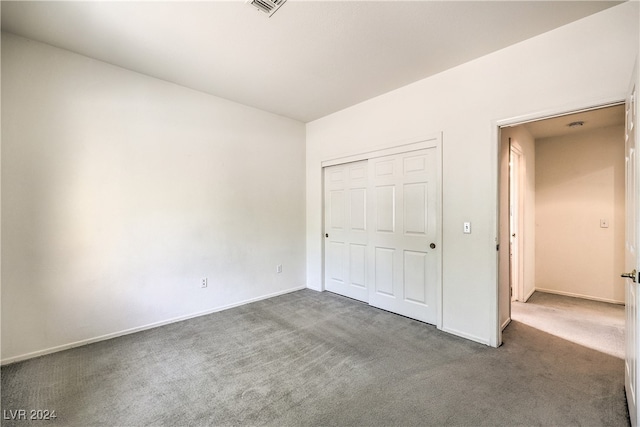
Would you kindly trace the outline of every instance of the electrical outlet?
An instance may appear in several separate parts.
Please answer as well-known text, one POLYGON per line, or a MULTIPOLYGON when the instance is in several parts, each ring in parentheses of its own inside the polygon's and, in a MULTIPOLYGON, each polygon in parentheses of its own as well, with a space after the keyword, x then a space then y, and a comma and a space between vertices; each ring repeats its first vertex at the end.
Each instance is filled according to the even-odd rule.
POLYGON ((278 264, 276 267, 276 273, 282 273, 282 264, 278 264))
POLYGON ((201 288, 206 288, 208 285, 208 278, 202 278, 200 284, 201 282, 201 288))

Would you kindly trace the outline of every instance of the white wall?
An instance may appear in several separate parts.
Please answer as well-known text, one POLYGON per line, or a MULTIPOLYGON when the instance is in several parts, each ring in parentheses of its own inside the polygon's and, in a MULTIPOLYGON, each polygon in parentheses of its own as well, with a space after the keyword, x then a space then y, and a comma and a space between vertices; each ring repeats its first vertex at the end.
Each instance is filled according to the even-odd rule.
POLYGON ((566 111, 607 100, 624 98, 638 50, 638 2, 628 2, 571 24, 307 124, 307 286, 314 289, 322 289, 322 200, 321 161, 328 158, 370 150, 374 147, 389 146, 402 142, 443 131, 443 330, 494 346, 498 343, 496 234, 497 230, 497 121, 523 115, 539 114, 543 116, 550 111, 566 111), (466 220, 471 221, 473 234, 464 236, 461 224, 466 220))
POLYGON ((10 34, 2 34, 2 360, 6 362, 74 343, 212 310, 305 286, 304 187, 304 124, 187 89, 10 34), (201 277, 208 277, 208 288, 200 289, 201 277), (283 264, 283 273, 276 274, 276 264, 283 264))
POLYGON ((536 250, 537 290, 618 303, 624 303, 624 281, 619 274, 624 271, 625 202, 624 126, 614 126, 558 137, 536 139, 536 192, 537 200, 536 211, 537 239, 536 250), (610 223, 608 228, 600 228, 600 219, 605 219, 610 223))

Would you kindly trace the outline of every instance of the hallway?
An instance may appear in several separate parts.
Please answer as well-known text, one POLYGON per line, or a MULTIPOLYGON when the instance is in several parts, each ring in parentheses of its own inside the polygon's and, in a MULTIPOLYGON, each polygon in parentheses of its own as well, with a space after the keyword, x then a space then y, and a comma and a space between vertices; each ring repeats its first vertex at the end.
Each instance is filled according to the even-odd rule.
POLYGON ((540 292, 535 292, 527 303, 511 302, 511 319, 539 330, 619 358, 624 360, 624 338, 625 306, 607 303, 540 292))

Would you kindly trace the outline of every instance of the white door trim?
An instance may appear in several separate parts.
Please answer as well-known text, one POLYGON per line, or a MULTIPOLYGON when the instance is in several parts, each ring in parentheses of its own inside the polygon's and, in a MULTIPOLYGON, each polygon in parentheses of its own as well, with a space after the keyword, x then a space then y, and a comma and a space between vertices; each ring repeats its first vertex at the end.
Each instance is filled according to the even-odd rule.
POLYGON ((517 126, 531 122, 553 118, 593 110, 624 104, 624 99, 616 97, 614 98, 605 98, 591 102, 585 102, 570 104, 562 107, 544 110, 504 119, 496 120, 493 123, 499 128, 517 126))
MULTIPOLYGON (((442 133, 438 133, 427 136, 413 138, 408 140, 398 141, 392 144, 378 147, 368 151, 348 153, 340 156, 327 158, 321 161, 321 179, 322 189, 321 213, 322 235, 324 236, 325 232, 325 208, 324 193, 325 189, 324 172, 325 167, 397 154, 407 153, 413 151, 436 147, 438 151, 437 172, 438 185, 439 189, 437 213, 437 221, 440 226, 437 235, 437 244, 440 248, 438 262, 438 268, 439 280, 436 287, 437 315, 436 327, 442 331, 443 325, 443 313, 442 309, 443 291, 443 266, 442 222, 443 218, 442 211, 443 186, 442 167, 443 156, 442 139, 442 133)), ((325 238, 323 237, 321 249, 321 291, 325 291, 325 238)))
POLYGON ((394 144, 387 146, 375 148, 368 151, 351 153, 326 159, 321 161, 321 168, 330 166, 375 158, 380 157, 408 152, 426 148, 431 148, 439 144, 441 145, 442 139, 442 134, 440 133, 424 137, 411 139, 410 141, 400 141, 394 144))
POLYGON ((510 176, 510 209, 514 209, 515 214, 511 214, 515 219, 514 229, 510 229, 510 233, 516 233, 515 239, 516 241, 515 248, 511 248, 512 252, 510 278, 517 302, 524 300, 524 233, 524 215, 525 211, 524 202, 524 152, 518 143, 512 141, 510 148, 510 161, 513 163, 510 176), (517 270, 514 274, 513 269, 515 265, 517 270), (513 200, 511 196, 515 196, 517 200, 513 200), (513 280, 514 276, 516 280, 514 284, 513 280))

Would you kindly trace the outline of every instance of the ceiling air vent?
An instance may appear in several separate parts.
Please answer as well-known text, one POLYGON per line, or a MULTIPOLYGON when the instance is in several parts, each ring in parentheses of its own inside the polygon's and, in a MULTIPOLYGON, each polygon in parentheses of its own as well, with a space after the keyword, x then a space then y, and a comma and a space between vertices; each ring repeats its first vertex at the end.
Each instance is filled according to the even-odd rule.
POLYGON ((246 3, 254 7, 261 12, 268 15, 269 17, 273 15, 287 0, 247 0, 246 3))

